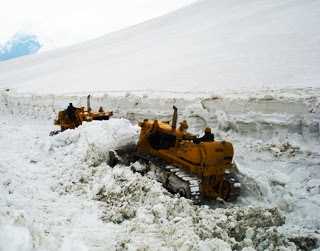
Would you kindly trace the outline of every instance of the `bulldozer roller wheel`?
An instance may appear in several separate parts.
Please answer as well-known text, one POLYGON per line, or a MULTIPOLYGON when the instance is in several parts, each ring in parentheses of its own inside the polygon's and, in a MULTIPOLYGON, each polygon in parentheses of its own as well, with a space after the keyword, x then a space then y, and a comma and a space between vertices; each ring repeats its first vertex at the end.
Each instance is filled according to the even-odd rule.
POLYGON ((239 197, 241 190, 241 183, 230 173, 225 173, 224 177, 224 181, 228 184, 229 190, 229 191, 226 198, 224 198, 225 200, 230 201, 234 201, 239 197))
POLYGON ((118 162, 117 158, 114 151, 109 151, 109 159, 108 164, 109 166, 114 167, 118 162))
POLYGON ((227 180, 223 180, 221 195, 221 196, 224 200, 228 199, 228 198, 230 191, 230 185, 228 181, 227 180))
POLYGON ((183 188, 179 188, 177 191, 178 194, 182 197, 187 197, 187 193, 185 189, 183 188))

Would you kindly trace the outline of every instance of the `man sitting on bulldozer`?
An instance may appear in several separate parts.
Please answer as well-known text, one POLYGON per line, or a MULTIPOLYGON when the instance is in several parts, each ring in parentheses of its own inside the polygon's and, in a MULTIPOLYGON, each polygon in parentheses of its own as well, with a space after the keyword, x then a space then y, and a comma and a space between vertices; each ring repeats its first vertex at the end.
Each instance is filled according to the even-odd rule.
POLYGON ((67 111, 70 122, 76 122, 76 111, 77 109, 82 110, 79 108, 74 107, 72 103, 69 103, 69 105, 67 109, 67 111))
POLYGON ((211 142, 215 141, 214 139, 214 135, 215 134, 211 133, 211 128, 209 127, 207 127, 204 129, 205 135, 200 138, 195 138, 194 137, 193 142, 199 144, 201 142, 211 142))

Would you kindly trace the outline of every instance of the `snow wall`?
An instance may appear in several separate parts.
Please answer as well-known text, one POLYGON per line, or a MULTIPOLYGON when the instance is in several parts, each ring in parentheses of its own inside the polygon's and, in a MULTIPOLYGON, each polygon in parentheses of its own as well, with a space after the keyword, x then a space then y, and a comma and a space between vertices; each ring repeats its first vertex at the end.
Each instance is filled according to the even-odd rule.
MULTIPOLYGON (((178 121, 187 120, 190 132, 197 133, 201 132, 205 126, 211 126, 214 132, 220 131, 225 132, 233 132, 243 136, 258 140, 268 141, 272 138, 277 138, 280 142, 284 142, 294 134, 301 135, 306 143, 319 143, 320 103, 320 89, 314 88, 279 89, 279 90, 262 89, 257 91, 245 90, 241 92, 207 93, 186 93, 135 91, 127 92, 91 93, 91 108, 96 112, 101 105, 105 110, 113 110, 115 118, 127 118, 135 125, 139 120, 147 119, 172 120, 173 104, 178 108, 178 121)), ((11 92, 4 89, 0 94, 0 106, 4 113, 21 114, 22 116, 47 119, 52 120, 57 117, 58 111, 66 108, 71 101, 75 107, 87 106, 87 94, 66 94, 62 95, 56 94, 24 94, 11 92)))

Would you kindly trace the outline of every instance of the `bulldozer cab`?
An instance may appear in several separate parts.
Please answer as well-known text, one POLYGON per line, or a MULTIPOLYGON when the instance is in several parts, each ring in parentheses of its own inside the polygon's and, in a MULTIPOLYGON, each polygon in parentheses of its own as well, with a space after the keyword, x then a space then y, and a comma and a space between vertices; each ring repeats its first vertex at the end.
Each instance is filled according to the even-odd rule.
POLYGON ((138 151, 144 152, 148 152, 150 148, 158 151, 161 150, 177 148, 179 147, 181 141, 185 139, 186 137, 190 139, 195 136, 183 130, 178 129, 171 125, 170 125, 168 121, 163 121, 159 122, 156 120, 153 121, 146 120, 138 122, 141 129, 140 138, 138 144, 138 151))
POLYGON ((176 143, 176 137, 172 135, 159 131, 157 131, 157 132, 151 135, 150 134, 149 140, 148 138, 149 143, 153 149, 158 150, 165 149, 169 149, 170 147, 174 147, 176 143))

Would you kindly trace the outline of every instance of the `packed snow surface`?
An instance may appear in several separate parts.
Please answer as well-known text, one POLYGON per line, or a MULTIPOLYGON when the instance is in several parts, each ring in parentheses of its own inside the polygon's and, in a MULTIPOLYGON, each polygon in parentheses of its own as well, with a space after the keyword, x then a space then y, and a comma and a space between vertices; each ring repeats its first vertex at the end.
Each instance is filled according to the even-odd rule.
POLYGON ((88 91, 135 90, 208 91, 222 89, 240 89, 244 87, 265 86, 318 87, 320 79, 319 65, 320 61, 320 31, 318 27, 320 22, 320 2, 316 0, 303 0, 270 1, 252 0, 245 1, 235 0, 228 1, 208 0, 201 0, 174 12, 129 28, 78 45, 0 63, 0 88, 7 88, 25 92, 58 93, 88 91))
POLYGON ((241 93, 229 92, 217 94, 209 93, 191 93, 131 92, 97 93, 91 95, 91 104, 94 111, 100 106, 114 111, 115 116, 109 120, 86 123, 74 130, 68 130, 53 137, 48 136, 49 132, 58 129, 51 125, 59 110, 65 109, 70 101, 77 107, 86 106, 86 94, 55 95, 19 94, 6 91, 1 92, 0 106, 2 111, 0 137, 0 247, 4 250, 171 250, 239 250, 312 250, 318 246, 320 222, 319 212, 320 204, 319 89, 304 89, 266 90, 262 92, 241 93), (196 134, 202 134, 204 126, 208 125, 212 127, 217 140, 225 139, 233 143, 235 150, 236 173, 242 184, 242 193, 236 202, 223 204, 207 198, 199 207, 190 201, 169 193, 156 181, 132 172, 130 167, 119 165, 113 168, 107 165, 108 151, 137 141, 140 129, 136 122, 142 118, 172 120, 172 105, 178 106, 179 120, 187 119, 190 131, 196 134))

